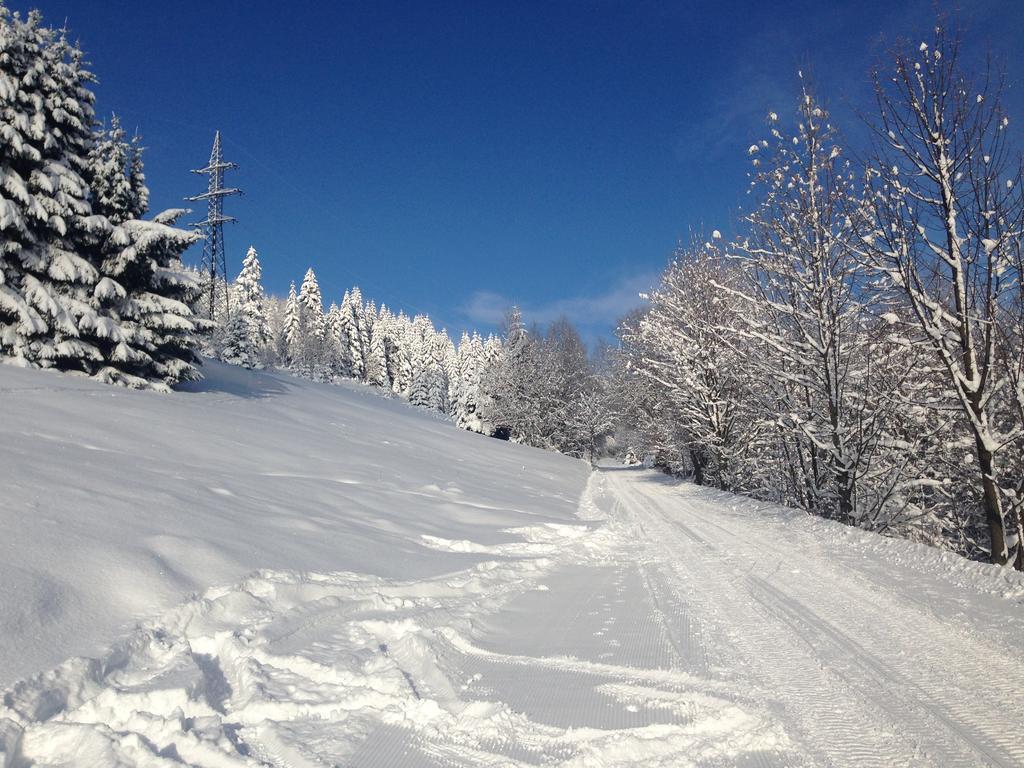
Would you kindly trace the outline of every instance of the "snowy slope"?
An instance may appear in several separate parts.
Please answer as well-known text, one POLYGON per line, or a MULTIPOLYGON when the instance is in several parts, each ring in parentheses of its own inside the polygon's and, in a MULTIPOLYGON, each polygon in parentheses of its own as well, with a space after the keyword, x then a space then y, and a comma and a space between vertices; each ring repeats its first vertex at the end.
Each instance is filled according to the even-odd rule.
POLYGON ((372 388, 318 385, 282 375, 250 372, 212 362, 205 367, 206 379, 191 392, 167 396, 103 386, 72 377, 0 366, 0 586, 0 687, 75 655, 94 655, 142 618, 152 617, 196 591, 237 580, 259 568, 324 571, 349 570, 372 575, 418 578, 463 568, 484 559, 480 554, 443 554, 421 545, 420 535, 433 534, 493 543, 511 538, 502 528, 571 520, 587 474, 581 463, 456 430, 448 421, 381 397, 372 388))
POLYGON ((1024 764, 1024 577, 902 541, 890 540, 757 502, 681 484, 645 470, 606 467, 590 476, 579 462, 474 436, 358 387, 339 389, 214 366, 203 391, 169 397, 116 391, 57 376, 4 370, 3 480, 18 485, 3 500, 3 530, 17 539, 3 551, 0 639, 7 678, 0 711, 0 763, 6 768, 52 765, 197 766, 563 766, 1016 766, 1024 764), (52 670, 13 682, 14 677, 57 664, 52 670), (126 635, 126 622, 142 617, 141 626, 126 635))

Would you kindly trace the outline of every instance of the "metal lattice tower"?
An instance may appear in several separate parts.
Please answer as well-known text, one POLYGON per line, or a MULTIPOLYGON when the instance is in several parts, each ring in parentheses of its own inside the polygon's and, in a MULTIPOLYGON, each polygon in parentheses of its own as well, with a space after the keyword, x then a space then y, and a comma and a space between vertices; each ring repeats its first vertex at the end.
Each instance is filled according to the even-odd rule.
POLYGON ((222 157, 220 130, 215 136, 208 166, 191 172, 209 177, 208 189, 206 193, 186 198, 190 202, 206 201, 208 205, 207 219, 192 225, 204 232, 203 260, 201 271, 206 275, 209 282, 203 289, 208 301, 209 319, 216 320, 218 286, 224 284, 224 308, 229 314, 228 299, 226 288, 228 278, 223 230, 223 224, 227 222, 236 222, 235 218, 223 215, 223 198, 230 195, 241 195, 241 189, 224 187, 224 172, 238 167, 235 163, 225 162, 222 157))

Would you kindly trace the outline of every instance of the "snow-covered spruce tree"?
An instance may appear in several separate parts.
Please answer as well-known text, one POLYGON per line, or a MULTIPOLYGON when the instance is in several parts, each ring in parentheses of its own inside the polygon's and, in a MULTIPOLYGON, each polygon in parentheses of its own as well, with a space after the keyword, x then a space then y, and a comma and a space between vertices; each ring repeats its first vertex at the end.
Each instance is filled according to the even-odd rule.
POLYGON ((141 218, 149 209, 149 192, 144 171, 142 138, 136 132, 131 141, 129 159, 129 168, 128 177, 131 188, 130 207, 134 217, 141 218))
POLYGON ((564 318, 551 324, 545 336, 526 332, 519 310, 513 307, 506 322, 507 332, 506 343, 500 348, 493 346, 496 357, 493 363, 484 366, 478 390, 478 413, 495 433, 526 444, 555 450, 578 457, 587 454, 589 428, 578 419, 575 409, 582 404, 582 394, 592 386, 594 373, 585 347, 576 330, 564 318))
POLYGON ((441 366, 445 383, 445 413, 452 418, 456 418, 461 386, 461 372, 459 368, 459 358, 457 348, 445 329, 442 329, 441 352, 442 357, 441 366))
POLYGON ((458 373, 460 380, 455 415, 457 425, 464 429, 479 432, 483 430, 479 412, 479 393, 484 354, 483 342, 479 334, 475 333, 471 336, 464 331, 458 349, 458 373))
POLYGON ((281 358, 288 367, 296 365, 301 359, 302 348, 304 341, 302 334, 302 328, 300 320, 300 310, 294 280, 290 286, 284 309, 281 358))
POLYGON ((366 368, 366 327, 364 319, 364 309, 361 291, 356 285, 350 292, 349 315, 346 330, 349 336, 352 364, 352 377, 361 380, 365 380, 366 368))
POLYGON ((266 352, 267 363, 272 366, 284 366, 283 350, 285 345, 284 339, 285 333, 285 308, 288 299, 267 294, 265 306, 269 332, 269 342, 266 352))
POLYGON ((37 11, 23 18, 0 6, 0 234, 0 355, 17 364, 93 372, 103 360, 93 338, 106 332, 90 300, 100 274, 84 253, 111 228, 106 218, 92 215, 84 176, 93 139, 93 95, 87 87, 93 78, 82 66, 82 54, 61 34, 44 26, 37 11))
POLYGON ((102 380, 127 386, 166 389, 179 382, 199 379, 197 347, 199 333, 208 329, 206 323, 193 315, 191 307, 198 292, 198 283, 181 262, 181 255, 199 238, 196 234, 173 226, 182 210, 169 210, 151 220, 129 219, 114 228, 102 244, 101 279, 95 288, 93 302, 100 317, 97 326, 97 344, 103 353, 104 363, 94 374, 102 380))
POLYGON ((374 333, 379 336, 384 346, 384 357, 386 364, 386 372, 387 386, 394 391, 396 380, 400 373, 400 351, 398 339, 399 321, 389 308, 382 304, 379 313, 378 321, 374 328, 374 333))
POLYGON ((410 404, 421 407, 430 408, 432 404, 433 391, 435 386, 435 361, 432 352, 432 344, 434 329, 427 317, 420 315, 414 319, 407 334, 410 347, 411 377, 407 396, 410 404))
POLYGON ((451 343, 446 331, 442 330, 434 333, 428 341, 431 359, 431 370, 429 402, 429 407, 442 413, 450 414, 448 369, 449 351, 451 343))
POLYGON ((338 326, 337 340, 340 351, 340 360, 339 375, 359 379, 365 378, 365 363, 360 338, 361 294, 357 293, 358 289, 353 289, 344 294, 340 308, 340 315, 338 326))
POLYGON ((168 210, 148 222, 139 218, 147 212, 148 190, 145 185, 140 140, 136 136, 129 145, 115 118, 110 129, 101 133, 90 154, 86 175, 92 192, 91 202, 94 209, 115 225, 93 248, 99 262, 100 279, 93 295, 93 305, 101 316, 95 334, 106 364, 96 375, 104 380, 130 386, 171 386, 180 381, 198 378, 195 335, 207 329, 206 322, 194 316, 189 306, 194 303, 198 284, 181 262, 182 253, 198 238, 195 234, 172 227, 182 210, 168 210))
POLYGON ((235 314, 239 314, 244 320, 248 328, 248 339, 256 358, 262 365, 265 361, 266 353, 271 337, 266 305, 266 297, 262 281, 262 269, 256 249, 250 245, 243 261, 242 268, 236 280, 233 293, 235 314))
POLYGON ((893 75, 874 74, 878 111, 876 156, 871 168, 875 224, 858 253, 900 294, 924 344, 930 348, 961 418, 965 461, 973 467, 979 507, 988 529, 991 562, 1007 563, 1016 544, 1015 567, 1024 569, 1024 537, 1021 530, 1020 497, 1024 470, 1019 460, 1024 431, 1019 405, 1019 387, 1007 372, 1018 368, 1022 353, 1018 334, 1001 335, 998 329, 1008 317, 1003 309, 1014 305, 1019 298, 1022 201, 1020 155, 1010 150, 1007 119, 1001 105, 1002 79, 988 76, 976 84, 961 68, 959 40, 948 35, 940 23, 932 42, 896 52, 893 75))
POLYGON ((364 371, 364 381, 368 381, 370 364, 369 360, 370 354, 370 346, 374 325, 377 319, 377 309, 374 301, 370 300, 363 305, 359 318, 360 338, 360 346, 363 351, 364 371))
POLYGON ((251 327, 245 315, 236 309, 224 322, 221 329, 221 337, 219 345, 219 359, 227 363, 250 369, 262 367, 262 363, 260 354, 252 339, 251 327))
POLYGON ((112 224, 120 224, 131 218, 140 218, 146 213, 148 206, 148 191, 145 186, 141 154, 142 150, 137 138, 129 143, 122 128, 118 116, 112 115, 109 128, 100 131, 88 157, 88 180, 91 193, 90 200, 93 213, 105 216, 112 224))
POLYGON ((414 372, 410 382, 407 395, 410 404, 421 407, 429 407, 430 397, 430 390, 429 369, 430 361, 429 348, 420 340, 414 340, 412 347, 412 365, 414 372))
POLYGON ((389 330, 389 325, 387 317, 383 312, 386 308, 382 307, 382 313, 373 324, 371 334, 370 342, 366 364, 366 379, 369 384, 384 388, 392 386, 389 374, 387 352, 387 338, 389 330))
POLYGON ((298 297, 298 320, 301 340, 298 352, 298 363, 301 371, 304 375, 318 379, 323 373, 325 330, 325 321, 321 292, 314 271, 310 267, 305 275, 298 297))
POLYGON ((496 365, 501 358, 503 353, 503 343, 501 337, 495 334, 489 334, 487 338, 484 342, 484 352, 483 371, 496 365))
POLYGON ((333 377, 342 375, 342 371, 347 367, 343 361, 342 350, 341 309, 336 303, 332 302, 325 315, 324 362, 325 371, 329 376, 333 377))
POLYGON ((416 330, 411 319, 401 311, 396 319, 395 337, 396 345, 396 353, 395 358, 397 362, 395 366, 397 373, 393 380, 393 389, 397 394, 408 396, 413 380, 413 362, 416 348, 418 347, 416 330))
POLYGON ((37 12, 24 19, 0 7, 0 128, 4 139, 0 153, 0 173, 2 177, 0 273, 0 353, 21 364, 82 371, 110 381, 137 386, 167 386, 196 375, 192 345, 196 328, 182 299, 189 301, 191 284, 180 263, 180 254, 195 238, 168 225, 171 219, 140 222, 148 201, 138 142, 127 144, 116 121, 110 130, 94 134, 92 76, 83 69, 81 52, 61 33, 44 28, 37 12))

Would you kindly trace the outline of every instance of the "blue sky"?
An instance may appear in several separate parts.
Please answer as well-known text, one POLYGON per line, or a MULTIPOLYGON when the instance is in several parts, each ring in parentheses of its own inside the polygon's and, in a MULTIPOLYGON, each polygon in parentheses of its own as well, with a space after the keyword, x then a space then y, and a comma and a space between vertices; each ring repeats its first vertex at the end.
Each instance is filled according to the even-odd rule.
MULTIPOLYGON (((206 163, 214 129, 222 130, 226 156, 242 167, 229 180, 247 193, 226 206, 240 220, 225 233, 233 272, 250 243, 260 251, 268 290, 281 294, 312 265, 328 302, 356 283, 366 296, 410 312, 425 312, 453 331, 475 327, 488 330, 513 300, 523 306, 528 320, 548 321, 565 312, 589 337, 610 336, 616 320, 656 278, 676 243, 694 229, 728 231, 744 198, 747 145, 763 134, 764 116, 771 108, 786 117, 794 101, 798 68, 811 73, 842 128, 859 133, 854 108, 868 104, 868 68, 897 36, 918 37, 932 25, 933 1, 744 3, 552 2, 527 3, 315 2, 8 0, 14 10, 38 5, 51 25, 66 22, 85 49, 100 82, 97 91, 100 116, 115 112, 144 135, 154 210, 182 205, 181 197, 201 191, 203 180, 188 172, 206 163)), ((985 0, 968 4, 961 17, 975 51, 992 48, 1014 81, 1010 115, 1024 117, 1024 3, 985 0)))

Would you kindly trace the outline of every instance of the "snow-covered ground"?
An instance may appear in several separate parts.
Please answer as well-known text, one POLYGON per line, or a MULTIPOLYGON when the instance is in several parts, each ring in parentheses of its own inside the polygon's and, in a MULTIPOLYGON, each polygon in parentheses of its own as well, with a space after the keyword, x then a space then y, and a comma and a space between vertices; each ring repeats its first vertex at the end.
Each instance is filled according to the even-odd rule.
POLYGON ((0 691, 0 761, 3 765, 390 766, 558 765, 563 766, 1024 765, 1024 580, 1009 572, 666 479, 649 471, 608 467, 590 476, 582 463, 457 431, 450 424, 360 387, 332 387, 210 364, 204 385, 172 397, 118 390, 67 377, 0 367, 0 691))

